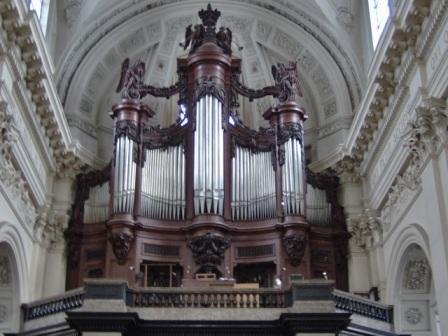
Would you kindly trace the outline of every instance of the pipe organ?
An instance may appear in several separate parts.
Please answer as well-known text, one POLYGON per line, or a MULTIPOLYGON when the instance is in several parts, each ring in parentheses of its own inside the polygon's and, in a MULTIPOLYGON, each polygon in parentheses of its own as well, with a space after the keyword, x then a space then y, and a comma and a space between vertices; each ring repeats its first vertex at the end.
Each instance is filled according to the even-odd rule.
POLYGON ((336 192, 338 185, 337 178, 330 172, 315 174, 305 168, 303 129, 307 114, 301 103, 302 95, 296 62, 272 65, 273 85, 255 91, 240 83, 241 60, 232 56, 232 35, 230 29, 216 26, 220 12, 209 7, 199 12, 202 24, 187 28, 183 44, 189 55, 178 59, 178 82, 170 87, 159 88, 144 83, 145 63, 124 60, 118 89, 123 99, 111 109, 114 122, 114 148, 112 162, 101 171, 79 175, 76 182, 77 192, 67 236, 69 269, 66 280, 69 288, 80 286, 83 278, 97 274, 112 278, 125 278, 134 285, 153 283, 179 283, 161 279, 164 267, 177 270, 185 286, 195 284, 196 278, 202 276, 239 282, 258 281, 265 285, 272 284, 272 279, 280 278, 284 287, 289 286, 290 276, 297 275, 307 278, 327 276, 336 280, 337 287, 347 289, 346 248, 348 238, 342 208, 337 204, 336 192), (271 95, 277 102, 262 115, 271 126, 257 130, 249 129, 238 117, 239 95, 254 100, 271 95), (150 125, 149 120, 157 113, 141 101, 147 95, 168 98, 179 94, 179 116, 174 124, 166 128, 150 125), (147 275, 149 269, 161 273, 147 275))

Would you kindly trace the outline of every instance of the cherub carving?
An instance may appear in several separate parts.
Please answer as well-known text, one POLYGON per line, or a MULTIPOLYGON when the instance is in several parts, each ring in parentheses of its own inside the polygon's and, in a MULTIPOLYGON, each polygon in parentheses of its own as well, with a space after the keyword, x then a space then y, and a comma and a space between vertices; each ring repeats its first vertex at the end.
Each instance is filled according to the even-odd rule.
POLYGON ((121 92, 122 98, 131 99, 140 99, 140 89, 143 85, 143 78, 145 74, 145 63, 138 59, 131 67, 129 58, 127 58, 122 62, 122 67, 120 80, 118 86, 116 90, 117 93, 121 92))

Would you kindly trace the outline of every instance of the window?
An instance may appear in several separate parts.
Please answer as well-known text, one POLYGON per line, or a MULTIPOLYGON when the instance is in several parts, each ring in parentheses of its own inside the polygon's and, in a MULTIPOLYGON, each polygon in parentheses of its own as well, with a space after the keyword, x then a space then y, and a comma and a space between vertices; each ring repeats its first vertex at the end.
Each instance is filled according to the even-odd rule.
POLYGON ((369 9, 371 26, 372 40, 374 49, 375 49, 389 17, 390 15, 390 9, 389 0, 369 0, 369 9))
POLYGON ((47 26, 48 16, 49 4, 50 0, 27 0, 28 6, 30 10, 34 10, 36 13, 41 26, 42 31, 45 35, 47 26))

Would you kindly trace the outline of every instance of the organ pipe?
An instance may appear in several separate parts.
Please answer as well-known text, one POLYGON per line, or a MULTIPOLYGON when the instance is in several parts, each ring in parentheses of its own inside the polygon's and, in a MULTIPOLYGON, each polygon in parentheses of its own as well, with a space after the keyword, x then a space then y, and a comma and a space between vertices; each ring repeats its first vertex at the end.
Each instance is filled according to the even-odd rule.
POLYGON ((142 170, 141 216, 157 219, 176 220, 184 219, 185 215, 185 181, 184 177, 185 167, 185 158, 182 145, 163 148, 146 150, 146 160, 142 170))
POLYGON ((211 95, 206 95, 199 100, 196 104, 196 130, 194 136, 194 210, 195 214, 223 214, 224 185, 223 166, 223 140, 222 117, 222 104, 218 99, 211 95))
POLYGON ((233 220, 256 220, 261 219, 274 218, 276 213, 275 173, 271 163, 271 152, 262 152, 254 153, 249 149, 237 145, 235 149, 235 156, 232 160, 232 199, 231 204, 233 220))
POLYGON ((89 196, 84 205, 84 212, 83 223, 96 223, 101 222, 107 220, 109 213, 109 183, 104 183, 100 185, 90 188, 89 192, 89 196))
POLYGON ((307 219, 310 224, 315 225, 319 225, 323 226, 329 224, 331 220, 331 204, 327 200, 326 191, 321 189, 316 188, 307 183, 306 204, 306 209, 307 219))
POLYGON ((133 159, 134 147, 135 145, 133 141, 126 136, 122 136, 117 139, 116 145, 115 166, 115 177, 114 184, 115 188, 114 201, 114 213, 132 213, 134 204, 136 169, 136 164, 133 159))
POLYGON ((304 171, 302 163, 302 149, 299 139, 291 138, 284 143, 285 151, 285 162, 282 168, 282 178, 283 200, 285 215, 305 215, 305 195, 303 173, 304 171))

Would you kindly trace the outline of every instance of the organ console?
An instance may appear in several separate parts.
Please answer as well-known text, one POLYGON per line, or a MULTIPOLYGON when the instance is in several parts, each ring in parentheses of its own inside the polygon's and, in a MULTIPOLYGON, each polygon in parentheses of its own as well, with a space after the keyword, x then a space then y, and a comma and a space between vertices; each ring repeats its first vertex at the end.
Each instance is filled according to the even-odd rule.
POLYGON ((240 83, 241 60, 232 56, 232 32, 227 28, 216 26, 220 12, 209 7, 198 12, 203 24, 187 27, 183 47, 189 50, 187 57, 178 59, 178 82, 171 87, 159 88, 144 84, 145 64, 139 60, 133 64, 127 59, 123 62, 121 77, 117 90, 123 99, 111 109, 114 122, 114 147, 112 162, 101 171, 78 175, 76 182, 77 191, 71 222, 66 234, 68 250, 67 287, 78 287, 86 277, 125 278, 132 284, 143 286, 180 285, 179 278, 190 285, 198 274, 211 274, 216 278, 233 279, 237 282, 257 282, 263 286, 273 286, 275 278, 280 280, 283 287, 288 286, 291 274, 307 278, 328 277, 336 280, 336 287, 347 290, 347 233, 342 209, 336 200, 337 178, 330 173, 315 174, 305 169, 303 123, 308 117, 302 103, 303 92, 300 87, 296 62, 271 66, 275 85, 254 91, 240 83), (269 127, 253 130, 244 125, 238 116, 238 101, 240 95, 253 100, 268 96, 275 97, 276 104, 262 115, 269 121, 269 127), (156 112, 142 102, 146 95, 168 98, 179 94, 179 116, 174 124, 166 128, 151 126, 149 122, 156 112))

